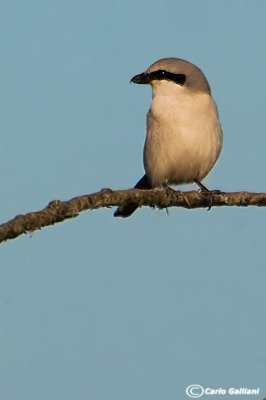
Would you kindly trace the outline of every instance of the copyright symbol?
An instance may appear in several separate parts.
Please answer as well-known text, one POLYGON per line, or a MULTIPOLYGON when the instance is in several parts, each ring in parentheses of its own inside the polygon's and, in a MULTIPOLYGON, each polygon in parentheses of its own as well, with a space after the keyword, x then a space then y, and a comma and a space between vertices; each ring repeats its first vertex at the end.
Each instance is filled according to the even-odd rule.
POLYGON ((194 385, 190 385, 186 388, 186 392, 187 396, 191 397, 192 398, 197 398, 201 397, 204 393, 204 389, 201 385, 193 384, 194 385))

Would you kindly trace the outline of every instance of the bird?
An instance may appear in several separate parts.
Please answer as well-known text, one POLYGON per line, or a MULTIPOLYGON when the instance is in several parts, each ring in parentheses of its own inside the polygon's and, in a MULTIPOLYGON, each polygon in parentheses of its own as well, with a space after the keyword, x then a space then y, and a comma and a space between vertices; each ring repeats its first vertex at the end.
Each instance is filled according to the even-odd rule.
MULTIPOLYGON (((202 191, 210 191, 201 182, 208 174, 219 157, 223 142, 223 134, 216 104, 212 96, 210 86, 202 70, 194 64, 183 59, 170 57, 160 59, 152 64, 146 71, 133 77, 130 81, 137 84, 150 84, 152 89, 152 102, 146 117, 146 136, 143 153, 143 159, 145 174, 134 187, 140 189, 166 188, 170 186, 183 184, 196 183, 202 191)), ((129 217, 138 208, 138 204, 130 202, 118 207, 114 213, 114 217, 129 217)))

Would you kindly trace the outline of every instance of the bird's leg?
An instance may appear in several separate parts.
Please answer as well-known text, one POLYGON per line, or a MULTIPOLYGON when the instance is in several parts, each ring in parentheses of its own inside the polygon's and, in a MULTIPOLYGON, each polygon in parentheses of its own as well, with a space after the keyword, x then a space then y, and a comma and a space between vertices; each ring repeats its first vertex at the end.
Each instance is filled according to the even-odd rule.
POLYGON ((201 191, 207 194, 207 193, 212 194, 221 194, 221 191, 219 190, 210 190, 198 180, 194 180, 194 181, 199 187, 201 191))
POLYGON ((202 192, 209 192, 211 191, 198 180, 193 181, 198 185, 202 192))
POLYGON ((170 195, 177 192, 175 191, 177 190, 175 190, 171 187, 167 185, 163 185, 162 188, 166 194, 170 194, 170 195))
POLYGON ((198 180, 193 181, 199 186, 201 193, 206 199, 206 200, 208 204, 208 212, 211 209, 212 205, 212 194, 221 194, 221 191, 219 190, 211 190, 211 191, 198 180))
MULTIPOLYGON (((164 191, 164 192, 167 196, 171 196, 173 194, 177 192, 177 191, 172 188, 166 184, 162 184, 160 187, 160 189, 164 191)), ((167 207, 166 206, 165 210, 167 214, 168 215, 169 215, 169 211, 167 207)))

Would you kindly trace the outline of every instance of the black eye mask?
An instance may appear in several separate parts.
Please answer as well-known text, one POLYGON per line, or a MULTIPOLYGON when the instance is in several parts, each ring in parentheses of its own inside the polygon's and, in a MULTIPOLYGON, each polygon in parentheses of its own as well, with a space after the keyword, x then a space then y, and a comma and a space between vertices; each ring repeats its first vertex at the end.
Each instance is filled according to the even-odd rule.
POLYGON ((147 72, 134 76, 130 81, 139 84, 149 84, 151 81, 156 80, 166 80, 174 82, 180 85, 184 85, 184 84, 186 80, 186 75, 184 74, 177 74, 173 73, 163 70, 159 70, 148 73, 149 72, 147 72))
POLYGON ((151 80, 167 80, 172 81, 180 85, 182 85, 185 83, 186 79, 186 75, 182 74, 178 74, 173 73, 163 70, 159 70, 149 73, 151 80))

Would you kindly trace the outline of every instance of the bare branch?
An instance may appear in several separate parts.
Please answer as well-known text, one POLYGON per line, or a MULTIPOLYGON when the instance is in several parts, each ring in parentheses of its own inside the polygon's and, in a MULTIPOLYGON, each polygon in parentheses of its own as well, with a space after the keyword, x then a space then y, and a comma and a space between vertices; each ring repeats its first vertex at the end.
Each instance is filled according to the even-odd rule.
POLYGON ((13 219, 0 225, 0 243, 15 238, 25 233, 30 233, 43 227, 55 224, 70 218, 76 217, 80 212, 87 210, 92 210, 103 207, 119 206, 129 202, 137 203, 140 206, 158 207, 160 209, 172 207, 181 207, 189 209, 202 208, 208 208, 216 206, 266 206, 266 193, 235 192, 225 193, 191 191, 185 192, 170 190, 165 191, 157 189, 153 190, 143 190, 131 189, 114 191, 110 189, 102 189, 100 192, 76 197, 67 201, 54 200, 47 205, 43 210, 22 215, 18 215, 13 219))

